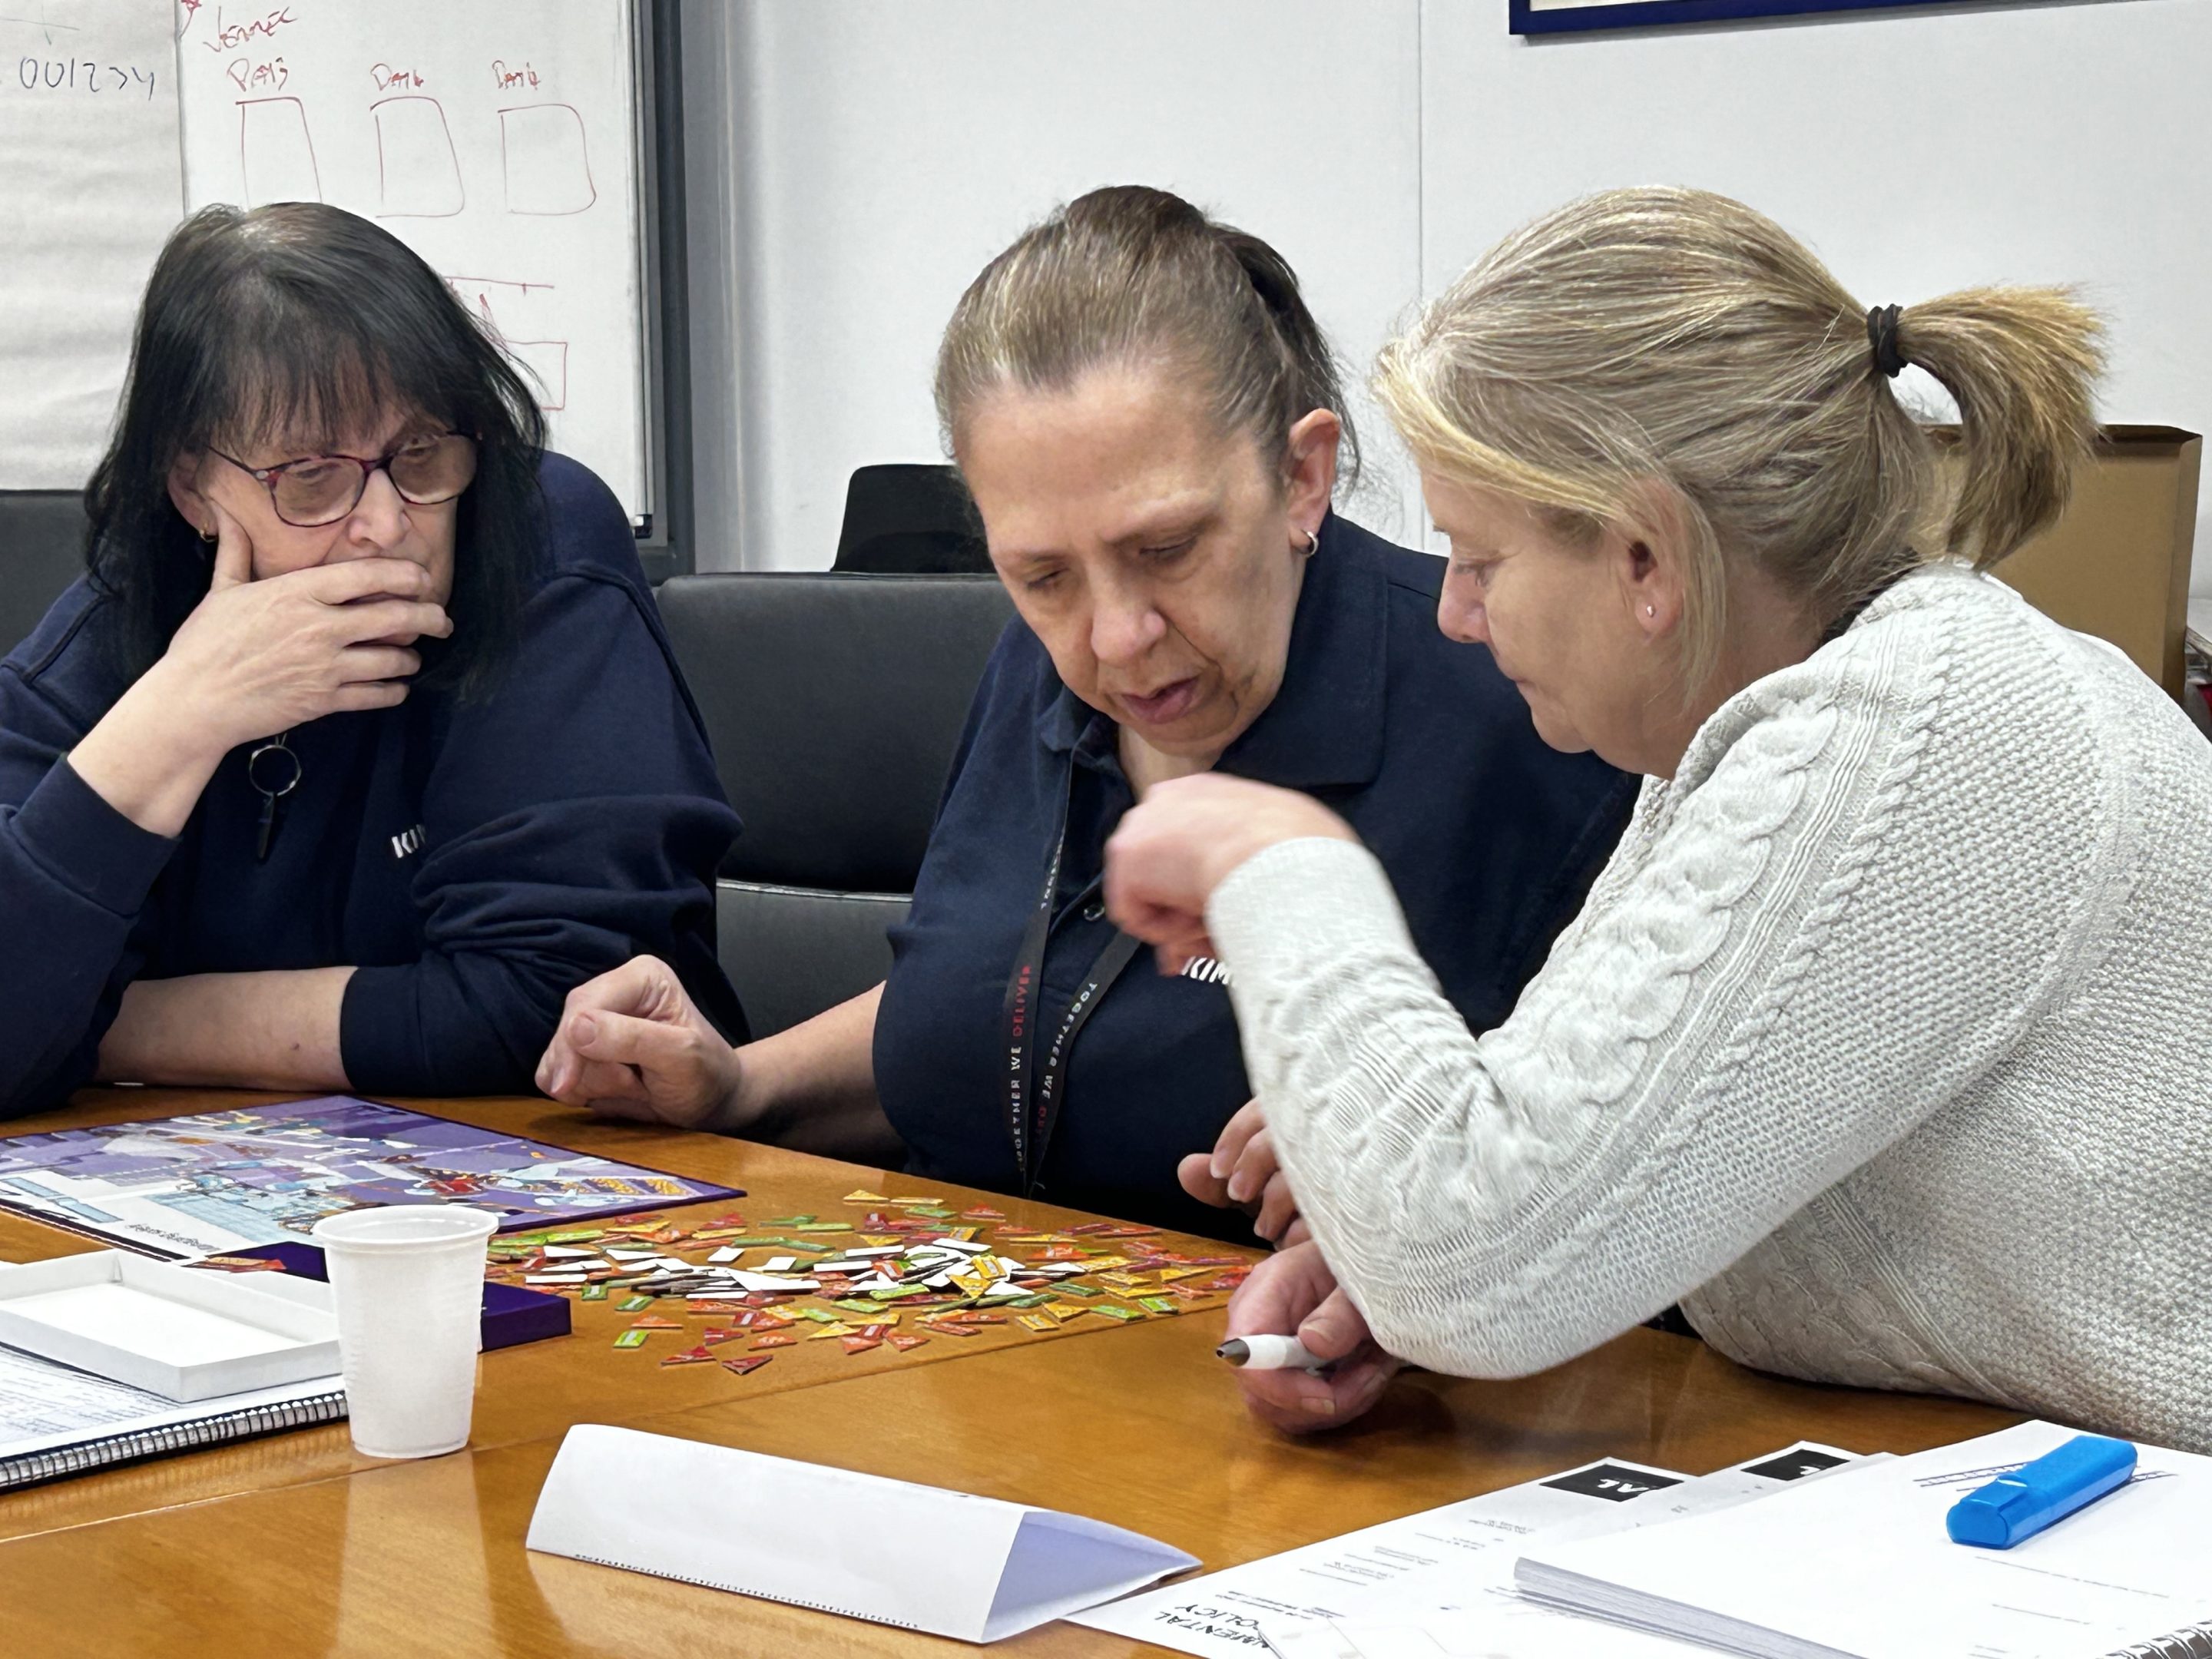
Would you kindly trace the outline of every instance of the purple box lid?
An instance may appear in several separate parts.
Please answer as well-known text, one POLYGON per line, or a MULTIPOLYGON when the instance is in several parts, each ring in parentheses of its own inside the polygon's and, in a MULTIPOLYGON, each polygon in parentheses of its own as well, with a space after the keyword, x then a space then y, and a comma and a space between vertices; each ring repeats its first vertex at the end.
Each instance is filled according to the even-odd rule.
MULTIPOLYGON (((481 1328, 483 1349, 488 1351, 570 1334, 571 1310, 566 1297, 523 1287, 485 1282, 481 1328)), ((282 1242, 231 1251, 233 1255, 280 1261, 287 1272, 301 1278, 327 1282, 327 1273, 321 1248, 304 1243, 282 1242)))

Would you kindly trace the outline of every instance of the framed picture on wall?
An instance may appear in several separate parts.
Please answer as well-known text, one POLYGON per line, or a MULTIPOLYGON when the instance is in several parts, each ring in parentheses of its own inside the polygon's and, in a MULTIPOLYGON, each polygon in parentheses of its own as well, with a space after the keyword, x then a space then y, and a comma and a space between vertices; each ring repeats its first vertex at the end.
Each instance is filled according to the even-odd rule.
POLYGON ((1510 0, 1509 30, 1515 34, 1534 35, 1717 22, 1782 15, 1871 10, 1905 10, 1960 3, 1958 0, 1510 0))

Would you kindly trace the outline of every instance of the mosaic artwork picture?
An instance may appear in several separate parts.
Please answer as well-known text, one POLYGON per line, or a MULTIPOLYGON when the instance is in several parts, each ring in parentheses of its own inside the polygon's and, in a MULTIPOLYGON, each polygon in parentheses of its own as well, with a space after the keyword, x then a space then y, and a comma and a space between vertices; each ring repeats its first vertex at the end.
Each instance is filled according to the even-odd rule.
POLYGON ((305 1237, 321 1216, 370 1205, 455 1201, 499 1213, 501 1230, 610 1216, 739 1194, 730 1189, 350 1097, 330 1097, 159 1120, 0 1139, 0 1206, 141 1252, 179 1260, 305 1237))

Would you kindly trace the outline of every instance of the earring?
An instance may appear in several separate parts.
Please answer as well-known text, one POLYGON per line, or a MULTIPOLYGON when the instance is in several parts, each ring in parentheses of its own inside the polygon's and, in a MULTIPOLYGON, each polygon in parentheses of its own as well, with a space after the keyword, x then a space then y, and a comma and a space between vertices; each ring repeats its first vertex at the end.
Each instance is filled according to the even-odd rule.
POLYGON ((1317 533, 1310 529, 1304 532, 1308 544, 1303 552, 1303 557, 1310 558, 1318 553, 1319 544, 1317 533))
POLYGON ((1647 618, 1656 618, 1656 605, 1647 603, 1646 609, 1647 618))
POLYGON ((199 539, 205 544, 213 545, 218 541, 218 535, 213 532, 203 530, 198 532, 199 539))

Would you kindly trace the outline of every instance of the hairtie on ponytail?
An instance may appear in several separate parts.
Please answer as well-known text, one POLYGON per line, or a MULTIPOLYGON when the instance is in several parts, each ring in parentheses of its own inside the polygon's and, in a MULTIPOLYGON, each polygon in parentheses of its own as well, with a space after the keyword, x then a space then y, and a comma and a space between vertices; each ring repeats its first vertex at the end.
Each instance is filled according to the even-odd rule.
POLYGON ((1887 378, 1893 379, 1908 365, 1908 360, 1899 349, 1897 331, 1902 307, 1893 304, 1870 309, 1867 315, 1867 329, 1875 368, 1887 378))

